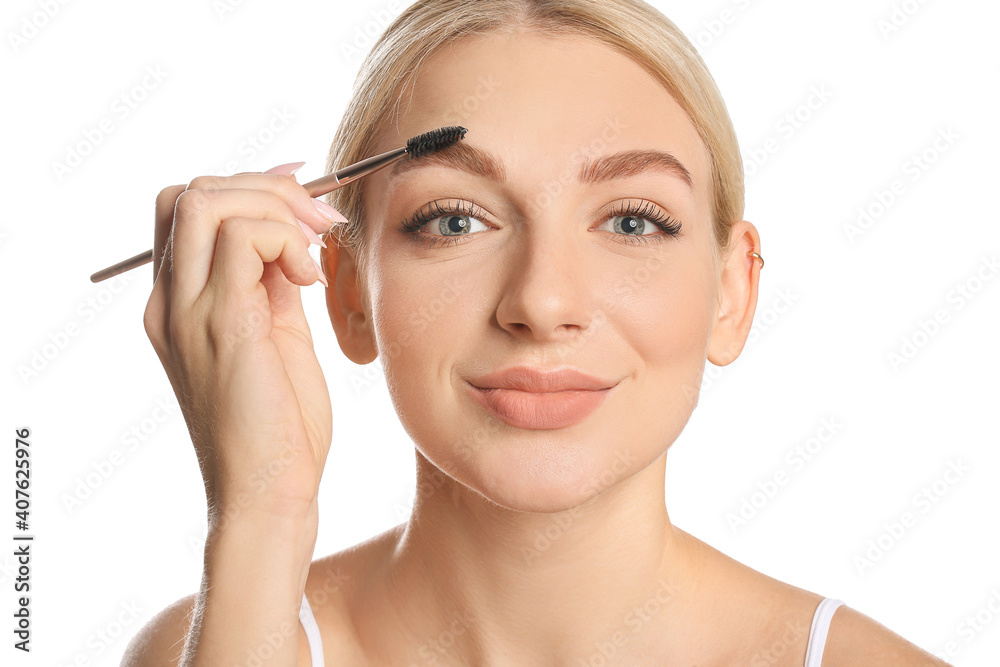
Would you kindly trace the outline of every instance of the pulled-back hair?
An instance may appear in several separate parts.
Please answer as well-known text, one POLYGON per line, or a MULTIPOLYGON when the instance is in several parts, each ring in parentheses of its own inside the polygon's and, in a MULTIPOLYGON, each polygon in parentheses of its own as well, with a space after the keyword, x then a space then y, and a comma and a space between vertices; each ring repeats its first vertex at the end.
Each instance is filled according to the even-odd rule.
MULTIPOLYGON (((327 158, 326 174, 375 154, 379 131, 398 114, 402 95, 424 59, 446 44, 469 35, 534 30, 547 34, 590 36, 631 58, 666 88, 692 121, 710 155, 712 186, 712 227, 720 255, 728 252, 730 227, 744 215, 744 173, 736 135, 724 101, 702 58, 676 25, 657 10, 640 0, 418 0, 399 15, 379 38, 361 65, 347 109, 337 130, 327 158)), ((330 193, 326 200, 350 220, 331 230, 341 245, 353 248, 362 282, 366 273, 367 256, 363 188, 364 178, 330 193)))

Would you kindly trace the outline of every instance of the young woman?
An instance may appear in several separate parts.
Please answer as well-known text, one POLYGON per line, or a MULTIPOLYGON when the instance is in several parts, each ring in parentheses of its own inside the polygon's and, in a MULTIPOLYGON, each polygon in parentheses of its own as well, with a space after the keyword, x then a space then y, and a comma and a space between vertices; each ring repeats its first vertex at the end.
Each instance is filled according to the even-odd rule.
POLYGON ((162 191, 157 203, 155 283, 145 315, 145 327, 178 395, 201 463, 211 512, 202 587, 154 617, 128 648, 125 665, 677 665, 944 665, 860 612, 748 569, 671 524, 664 502, 665 455, 696 407, 704 364, 727 365, 739 356, 751 327, 763 259, 758 231, 743 218, 743 165, 726 107, 700 56, 672 22, 639 0, 425 0, 412 5, 391 25, 369 54, 331 149, 328 172, 404 144, 408 138, 445 125, 468 127, 466 139, 441 152, 377 172, 330 195, 335 209, 313 202, 284 165, 268 173, 197 179, 162 191), (416 447, 418 493, 409 521, 354 548, 311 562, 318 526, 317 490, 332 439, 331 405, 298 293, 317 279, 306 241, 314 231, 330 231, 322 255, 330 317, 342 351, 357 365, 381 358, 394 407, 416 447))

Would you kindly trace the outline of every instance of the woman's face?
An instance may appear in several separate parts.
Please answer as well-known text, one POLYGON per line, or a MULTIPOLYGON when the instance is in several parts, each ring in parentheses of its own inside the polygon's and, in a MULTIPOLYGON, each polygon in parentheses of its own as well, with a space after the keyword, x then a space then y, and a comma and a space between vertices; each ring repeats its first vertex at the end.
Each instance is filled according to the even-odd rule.
POLYGON ((656 461, 680 433, 694 408, 717 310, 720 266, 712 248, 710 158, 694 127, 669 93, 633 61, 593 40, 523 33, 475 37, 442 49, 423 63, 411 90, 404 91, 399 123, 383 129, 377 153, 404 144, 406 139, 441 126, 460 125, 469 129, 462 143, 432 157, 400 162, 369 177, 365 189, 370 254, 367 313, 395 408, 420 452, 441 470, 500 505, 517 510, 551 512, 575 506, 656 461), (557 421, 529 424, 499 417, 482 405, 469 381, 516 365, 546 370, 571 367, 613 384, 590 414, 566 426, 557 421), (651 162, 635 155, 601 165, 597 162, 621 151, 664 151, 690 173, 690 186, 668 158, 651 162), (422 212, 432 219, 415 234, 401 232, 401 224, 422 212), (493 156, 499 169, 474 169, 470 149, 493 156), (654 225, 653 219, 681 227, 677 237, 654 225))

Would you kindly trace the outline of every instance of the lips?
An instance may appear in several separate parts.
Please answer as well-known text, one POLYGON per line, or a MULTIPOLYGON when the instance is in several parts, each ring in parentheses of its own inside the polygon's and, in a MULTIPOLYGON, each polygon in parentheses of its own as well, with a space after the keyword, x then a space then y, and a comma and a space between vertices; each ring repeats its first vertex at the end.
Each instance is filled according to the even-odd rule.
POLYGON ((545 371, 524 366, 518 366, 505 369, 501 371, 469 380, 470 384, 481 389, 513 389, 534 393, 545 393, 576 390, 592 391, 606 389, 616 385, 618 381, 608 381, 572 368, 565 367, 545 371))
POLYGON ((553 429, 562 428, 582 421, 602 405, 618 382, 604 380, 570 368, 543 371, 525 367, 513 367, 502 371, 470 380, 468 385, 474 399, 483 407, 497 418, 514 427, 529 429, 553 429))

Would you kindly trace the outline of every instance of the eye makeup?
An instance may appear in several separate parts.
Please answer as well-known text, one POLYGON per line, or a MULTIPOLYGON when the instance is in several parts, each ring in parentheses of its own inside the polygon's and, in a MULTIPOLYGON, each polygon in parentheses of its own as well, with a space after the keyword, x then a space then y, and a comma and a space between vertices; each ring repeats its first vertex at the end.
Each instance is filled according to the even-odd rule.
MULTIPOLYGON (((641 234, 619 234, 611 231, 613 236, 621 238, 619 242, 635 245, 642 245, 681 236, 681 223, 660 210, 654 203, 644 200, 618 201, 612 206, 605 221, 622 218, 621 222, 612 226, 617 230, 632 231, 638 229, 641 234), (645 220, 663 232, 658 234, 642 234, 646 227, 645 220)), ((445 217, 471 217, 481 221, 489 219, 483 210, 474 204, 463 200, 447 200, 443 203, 437 199, 426 205, 400 224, 400 230, 411 240, 431 249, 440 245, 457 245, 465 242, 466 238, 482 232, 463 232, 453 235, 427 233, 421 230, 426 224, 445 217)), ((468 226, 466 221, 461 227, 468 226)))

